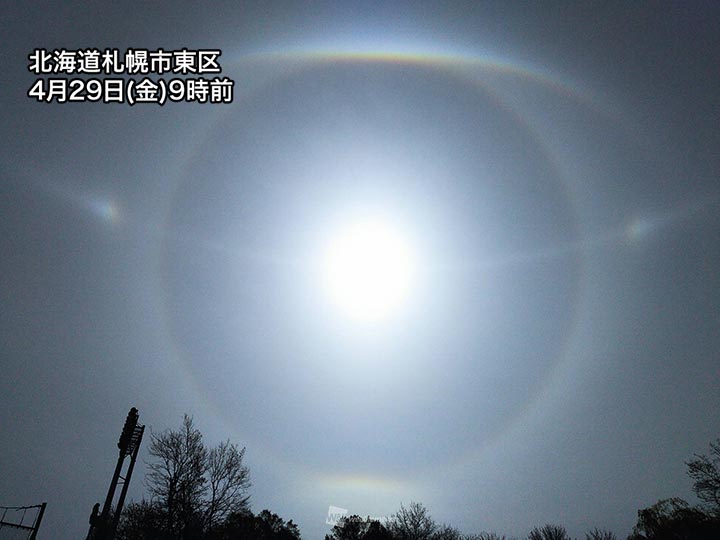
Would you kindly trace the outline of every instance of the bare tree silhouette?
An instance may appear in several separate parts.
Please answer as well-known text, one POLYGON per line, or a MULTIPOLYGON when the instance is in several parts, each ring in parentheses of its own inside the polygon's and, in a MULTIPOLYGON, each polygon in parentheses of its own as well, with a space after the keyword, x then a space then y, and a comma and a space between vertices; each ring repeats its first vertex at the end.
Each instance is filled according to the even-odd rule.
POLYGON ((720 518, 720 438, 710 444, 710 456, 699 454, 695 454, 695 458, 687 462, 688 474, 694 481, 693 490, 701 501, 703 501, 706 511, 720 518))
POLYGON ((617 536, 612 532, 604 529, 594 528, 586 533, 586 540, 617 540, 617 536))
POLYGON ((411 502, 409 506, 405 508, 401 503, 400 510, 389 519, 387 526, 388 529, 396 540, 429 540, 436 531, 437 526, 429 514, 426 508, 421 504, 416 502, 411 502))
POLYGON ((531 530, 528 536, 528 540, 571 540, 566 530, 563 526, 550 524, 547 524, 540 528, 536 527, 531 530))
POLYGON ((249 496, 246 492, 250 486, 249 471, 243 464, 244 448, 240 449, 228 441, 220 443, 216 448, 208 449, 203 442, 201 432, 194 426, 192 418, 185 414, 182 426, 176 430, 168 430, 152 435, 149 451, 154 460, 148 464, 149 472, 144 480, 152 501, 144 501, 130 505, 120 528, 120 534, 127 538, 182 538, 199 537, 225 521, 231 514, 249 510, 249 496), (144 531, 145 536, 140 536, 140 531, 144 531))

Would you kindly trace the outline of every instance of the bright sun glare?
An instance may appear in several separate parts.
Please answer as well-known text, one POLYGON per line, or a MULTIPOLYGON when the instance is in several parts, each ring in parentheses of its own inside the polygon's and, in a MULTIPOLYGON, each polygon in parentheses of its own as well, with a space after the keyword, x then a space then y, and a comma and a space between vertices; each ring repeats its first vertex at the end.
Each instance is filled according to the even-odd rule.
POLYGON ((378 321, 394 314, 407 298, 413 280, 414 268, 413 258, 407 241, 392 227, 380 220, 366 220, 350 226, 333 237, 327 248, 324 263, 324 281, 332 301, 353 319, 361 321, 378 321))

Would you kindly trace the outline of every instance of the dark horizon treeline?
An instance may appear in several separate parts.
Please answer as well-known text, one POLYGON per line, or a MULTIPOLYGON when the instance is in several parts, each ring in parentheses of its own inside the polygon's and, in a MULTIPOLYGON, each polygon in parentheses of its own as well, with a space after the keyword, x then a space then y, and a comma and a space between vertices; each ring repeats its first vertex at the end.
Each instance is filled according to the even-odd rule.
MULTIPOLYGON (((144 482, 151 499, 128 503, 122 514, 116 540, 301 540, 300 528, 291 520, 286 521, 268 509, 257 514, 251 513, 248 492, 251 485, 248 468, 243 464, 245 449, 226 441, 210 449, 202 442, 202 434, 193 424, 193 419, 185 414, 182 427, 151 435, 149 452, 154 461, 148 464, 149 471, 144 482)), ((720 438, 710 444, 710 456, 697 454, 687 463, 688 474, 693 481, 693 489, 701 503, 693 507, 681 498, 664 499, 649 507, 638 511, 638 520, 627 540, 720 540, 720 438)), ((451 525, 436 523, 421 503, 413 502, 406 507, 401 504, 399 510, 384 521, 352 515, 342 517, 324 540, 512 540, 504 535, 491 532, 464 534, 451 525)), ((529 540, 573 540, 562 525, 546 524, 532 529, 525 538, 529 540)), ((615 533, 600 527, 586 532, 585 540, 619 540, 615 533)))

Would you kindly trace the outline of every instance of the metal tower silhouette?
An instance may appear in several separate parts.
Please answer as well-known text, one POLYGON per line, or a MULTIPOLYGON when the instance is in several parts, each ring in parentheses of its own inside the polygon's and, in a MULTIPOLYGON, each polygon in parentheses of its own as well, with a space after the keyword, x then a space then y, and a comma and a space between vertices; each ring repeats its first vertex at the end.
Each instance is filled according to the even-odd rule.
POLYGON ((95 504, 89 519, 90 527, 86 540, 113 540, 122 510, 144 431, 145 425, 138 425, 139 414, 137 409, 133 406, 128 413, 118 444, 119 455, 115 470, 111 481, 102 511, 99 513, 99 503, 95 504), (114 511, 112 509, 112 504, 118 484, 123 486, 114 511), (125 475, 121 475, 126 456, 131 456, 125 475))

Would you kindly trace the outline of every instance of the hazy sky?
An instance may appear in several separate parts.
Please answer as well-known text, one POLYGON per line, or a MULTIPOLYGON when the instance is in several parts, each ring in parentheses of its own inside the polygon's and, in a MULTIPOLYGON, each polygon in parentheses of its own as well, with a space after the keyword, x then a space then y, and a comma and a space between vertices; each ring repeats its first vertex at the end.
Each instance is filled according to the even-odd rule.
MULTIPOLYGON (((564 524, 573 536, 597 526, 628 534, 640 509, 672 495, 694 500, 683 462, 720 434, 720 11, 716 3, 403 3, 169 3, 133 4, 15 3, 1 14, 0 281, 0 506, 49 502, 41 537, 67 539, 83 536, 92 505, 103 500, 115 464, 119 431, 131 405, 153 432, 180 425, 183 413, 191 414, 210 445, 227 438, 247 447, 253 510, 269 509, 299 524, 304 538, 322 538, 329 504, 363 515, 385 516, 411 501, 423 501, 435 519, 472 533, 487 529, 518 537, 547 522, 564 524), (220 49, 221 75, 235 81, 232 104, 40 103, 26 94, 39 76, 27 70, 33 49, 220 49), (338 249, 363 267, 336 284, 338 249), (382 262, 368 260, 379 245, 382 262)), ((143 465, 132 480, 131 496, 142 497, 143 465)))

